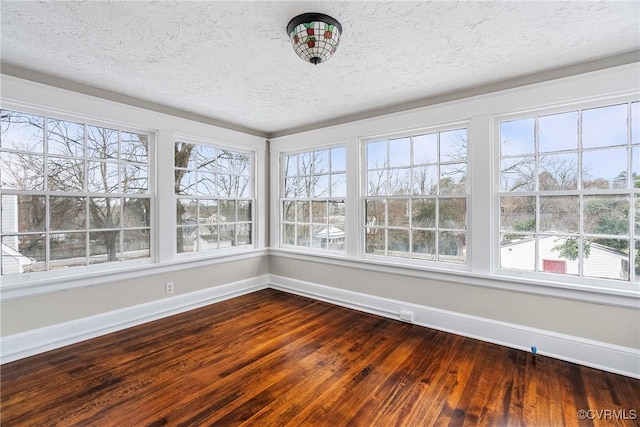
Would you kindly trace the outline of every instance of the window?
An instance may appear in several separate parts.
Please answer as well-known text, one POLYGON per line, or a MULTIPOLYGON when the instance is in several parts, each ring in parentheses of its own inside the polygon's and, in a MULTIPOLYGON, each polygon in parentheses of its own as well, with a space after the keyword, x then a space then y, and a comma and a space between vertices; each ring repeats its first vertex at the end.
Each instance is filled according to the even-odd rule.
POLYGON ((295 154, 284 155, 283 162, 284 175, 283 192, 284 196, 281 200, 282 213, 281 234, 281 245, 337 251, 345 251, 345 207, 346 187, 346 147, 336 147, 295 154))
POLYGON ((0 153, 2 268, 2 276, 24 273, 59 270, 75 267, 150 258, 150 226, 149 155, 150 135, 50 117, 7 110, 0 110, 0 153))
POLYGON ((505 269, 552 273, 580 277, 629 281, 640 277, 640 151, 639 102, 632 102, 500 121, 500 182, 499 195, 500 223, 500 267, 505 269))
POLYGON ((252 154, 208 145, 183 142, 176 142, 174 151, 177 228, 177 237, 176 241, 178 253, 201 252, 228 248, 253 246, 253 201, 252 154))
POLYGON ((467 173, 467 129, 458 127, 392 138, 370 140, 365 143, 366 150, 365 245, 365 254, 458 264, 466 264, 467 209, 468 192, 466 183, 467 173))

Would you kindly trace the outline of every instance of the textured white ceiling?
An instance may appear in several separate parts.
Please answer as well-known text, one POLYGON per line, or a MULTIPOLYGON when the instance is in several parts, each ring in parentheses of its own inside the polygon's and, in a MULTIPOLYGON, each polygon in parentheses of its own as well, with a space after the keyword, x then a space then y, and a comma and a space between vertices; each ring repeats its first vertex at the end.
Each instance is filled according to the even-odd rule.
POLYGON ((101 88, 270 134, 401 103, 634 50, 640 48, 640 1, 460 2, 444 1, 426 2, 330 2, 172 1, 150 2, 45 2, 1 1, 1 59, 5 63, 101 88), (315 67, 296 57, 284 29, 291 17, 304 12, 323 12, 341 21, 345 32, 335 57, 315 67))

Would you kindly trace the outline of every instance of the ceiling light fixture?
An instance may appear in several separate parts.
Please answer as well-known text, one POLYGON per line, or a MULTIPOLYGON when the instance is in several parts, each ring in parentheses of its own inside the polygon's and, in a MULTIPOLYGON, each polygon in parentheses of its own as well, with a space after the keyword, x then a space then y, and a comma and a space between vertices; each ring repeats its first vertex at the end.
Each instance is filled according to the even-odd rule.
POLYGON ((327 15, 319 13, 306 13, 297 16, 292 19, 287 26, 287 32, 291 40, 294 50, 300 58, 315 65, 325 61, 335 52, 339 44, 340 37, 342 33, 342 25, 335 19, 327 15))

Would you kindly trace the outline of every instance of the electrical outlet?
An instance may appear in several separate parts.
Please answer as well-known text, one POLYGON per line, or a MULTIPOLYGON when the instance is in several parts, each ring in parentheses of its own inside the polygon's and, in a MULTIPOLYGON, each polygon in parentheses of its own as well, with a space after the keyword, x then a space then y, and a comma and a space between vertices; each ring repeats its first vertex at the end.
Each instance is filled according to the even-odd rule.
POLYGON ((400 312, 400 320, 407 322, 413 322, 413 312, 410 310, 405 309, 401 309, 400 312))
POLYGON ((165 293, 168 294, 172 294, 174 291, 174 283, 172 282, 166 282, 165 285, 165 293))

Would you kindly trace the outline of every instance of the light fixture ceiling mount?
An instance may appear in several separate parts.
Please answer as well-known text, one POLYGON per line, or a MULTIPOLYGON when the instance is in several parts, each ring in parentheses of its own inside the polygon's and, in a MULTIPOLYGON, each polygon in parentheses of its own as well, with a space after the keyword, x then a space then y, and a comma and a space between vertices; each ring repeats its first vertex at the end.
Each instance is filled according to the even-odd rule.
POLYGON ((294 50, 300 58, 315 65, 325 61, 335 52, 339 44, 340 37, 342 33, 342 25, 335 19, 327 15, 319 13, 306 13, 297 16, 292 19, 287 26, 287 32, 291 40, 294 50))

